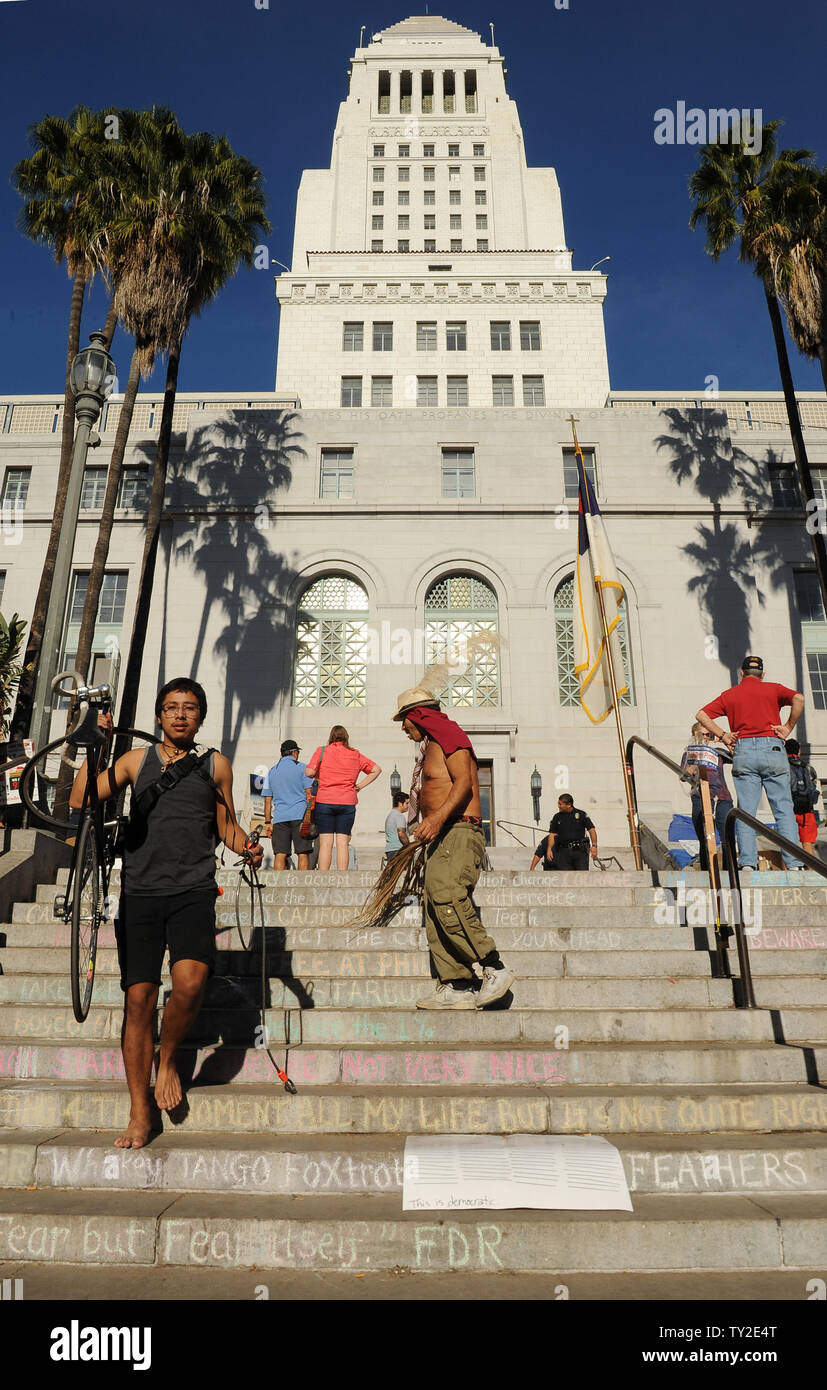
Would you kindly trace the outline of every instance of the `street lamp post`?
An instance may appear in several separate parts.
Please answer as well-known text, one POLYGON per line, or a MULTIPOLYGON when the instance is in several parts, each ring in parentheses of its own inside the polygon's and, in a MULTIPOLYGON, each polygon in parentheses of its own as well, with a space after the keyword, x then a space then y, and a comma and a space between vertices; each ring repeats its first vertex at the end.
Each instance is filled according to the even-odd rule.
POLYGON ((539 824, 540 820, 540 799, 542 792, 542 780, 541 775, 535 765, 535 768, 531 775, 530 781, 530 785, 535 823, 539 824))
POLYGON ((78 422, 74 445, 60 541, 54 569, 50 596, 38 663, 34 694, 31 735, 36 749, 42 748, 49 740, 52 711, 51 682, 58 670, 86 459, 91 433, 105 401, 111 393, 116 377, 115 363, 108 353, 105 334, 99 331, 90 335, 90 346, 77 353, 70 370, 70 383, 76 398, 75 411, 78 422))
POLYGON ((392 796, 401 791, 402 789, 402 779, 395 764, 393 772, 390 777, 390 788, 392 796))

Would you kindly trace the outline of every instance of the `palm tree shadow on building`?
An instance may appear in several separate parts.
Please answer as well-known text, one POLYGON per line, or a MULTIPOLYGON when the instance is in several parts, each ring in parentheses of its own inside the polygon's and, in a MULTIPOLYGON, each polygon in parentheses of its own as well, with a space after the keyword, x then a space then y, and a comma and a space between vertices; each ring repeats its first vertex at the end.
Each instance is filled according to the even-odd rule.
POLYGON ((751 598, 761 606, 765 605, 764 580, 768 575, 773 588, 787 587, 798 689, 803 679, 800 626, 795 604, 790 567, 789 529, 766 524, 756 516, 774 507, 767 469, 780 460, 771 448, 763 460, 733 443, 727 411, 712 406, 692 409, 669 408, 661 412, 669 430, 655 438, 656 449, 670 454, 669 469, 679 484, 691 481, 695 491, 712 505, 712 524, 699 523, 696 529, 697 540, 680 548, 699 571, 688 581, 687 590, 696 595, 704 618, 715 638, 719 660, 728 668, 733 685, 739 680, 740 664, 752 645, 751 598), (722 503, 728 499, 747 508, 746 533, 733 521, 722 522, 722 503))

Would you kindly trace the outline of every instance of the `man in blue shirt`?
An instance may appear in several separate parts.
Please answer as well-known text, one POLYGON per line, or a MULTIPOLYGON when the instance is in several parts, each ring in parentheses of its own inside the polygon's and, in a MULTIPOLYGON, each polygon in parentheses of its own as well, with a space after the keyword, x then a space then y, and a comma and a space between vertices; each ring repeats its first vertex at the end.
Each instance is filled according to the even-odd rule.
POLYGON ((294 740, 285 740, 281 745, 281 756, 279 762, 271 768, 263 782, 265 826, 265 833, 271 834, 276 870, 286 870, 288 856, 293 850, 298 856, 298 870, 309 869, 309 855, 312 849, 312 841, 301 836, 300 829, 313 779, 306 777, 305 764, 298 762, 299 747, 294 740))

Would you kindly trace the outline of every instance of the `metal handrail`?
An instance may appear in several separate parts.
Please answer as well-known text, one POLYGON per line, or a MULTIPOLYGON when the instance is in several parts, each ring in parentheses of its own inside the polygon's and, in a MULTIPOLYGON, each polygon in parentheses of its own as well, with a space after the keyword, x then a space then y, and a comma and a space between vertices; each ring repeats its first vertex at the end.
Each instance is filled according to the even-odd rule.
POLYGON ((799 859, 823 877, 827 879, 827 865, 822 861, 789 840, 737 806, 732 806, 726 818, 724 832, 724 849, 731 890, 735 891, 736 917, 734 927, 742 980, 743 1000, 739 1007, 756 1008, 747 941, 743 927, 742 902, 735 833, 735 822, 741 820, 783 850, 799 859))
POLYGON ((507 833, 523 848, 531 848, 527 846, 507 827, 514 824, 520 828, 526 828, 534 830, 534 827, 526 823, 497 820, 495 823, 498 828, 502 828, 507 833))
MULTIPOLYGON (((633 805, 635 828, 639 829, 639 812, 634 772, 633 757, 634 746, 638 745, 672 771, 684 782, 690 781, 686 771, 677 763, 638 735, 632 735, 626 742, 626 760, 633 805)), ((716 954, 720 970, 724 976, 729 977, 730 973, 726 937, 724 930, 727 924, 721 922, 721 904, 720 881, 716 882, 716 861, 714 856, 707 854, 708 864, 707 872, 710 886, 711 900, 715 905, 715 926, 716 954)), ((739 944, 739 962, 741 959, 741 948, 739 944)))

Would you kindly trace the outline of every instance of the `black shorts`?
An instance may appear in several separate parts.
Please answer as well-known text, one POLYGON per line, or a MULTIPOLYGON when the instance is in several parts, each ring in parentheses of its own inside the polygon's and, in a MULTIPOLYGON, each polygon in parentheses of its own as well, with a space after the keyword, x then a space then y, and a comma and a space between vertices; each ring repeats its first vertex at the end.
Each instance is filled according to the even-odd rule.
POLYGON ((271 840, 274 854, 279 855, 290 855, 292 850, 299 854, 309 854, 313 847, 313 840, 301 837, 300 830, 302 822, 300 819, 291 821, 274 823, 271 840))
POLYGON ((216 956, 216 889, 212 886, 173 895, 146 897, 127 893, 121 897, 115 925, 122 991, 139 982, 160 985, 164 953, 168 946, 170 966, 182 960, 192 960, 208 964, 210 976, 214 973, 216 956))
POLYGON ((332 834, 351 835, 356 815, 356 806, 351 804, 345 805, 316 802, 315 821, 320 834, 332 834))

